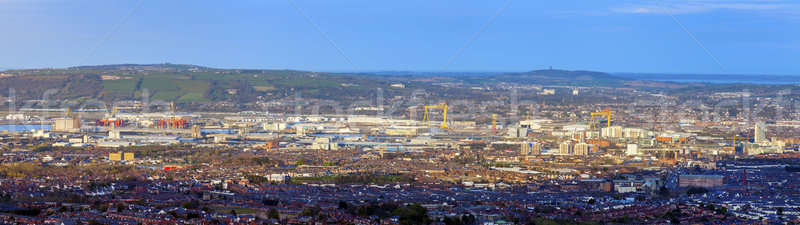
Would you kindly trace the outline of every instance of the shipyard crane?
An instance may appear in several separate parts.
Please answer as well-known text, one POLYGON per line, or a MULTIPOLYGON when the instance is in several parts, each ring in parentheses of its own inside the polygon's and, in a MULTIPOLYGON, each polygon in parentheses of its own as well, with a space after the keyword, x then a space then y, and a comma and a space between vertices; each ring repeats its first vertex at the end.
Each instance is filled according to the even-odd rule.
POLYGON ((611 122, 612 112, 607 110, 605 110, 601 112, 593 112, 589 115, 591 115, 590 122, 590 129, 593 130, 597 127, 597 125, 600 121, 599 119, 595 121, 595 117, 598 116, 605 116, 607 121, 607 127, 609 127, 611 126, 611 122))
POLYGON ((442 122, 440 126, 441 129, 448 129, 449 127, 447 124, 447 107, 448 107, 446 103, 441 103, 437 105, 428 105, 424 106, 424 117, 423 121, 426 125, 430 122, 429 109, 442 109, 442 113, 443 117, 442 122))

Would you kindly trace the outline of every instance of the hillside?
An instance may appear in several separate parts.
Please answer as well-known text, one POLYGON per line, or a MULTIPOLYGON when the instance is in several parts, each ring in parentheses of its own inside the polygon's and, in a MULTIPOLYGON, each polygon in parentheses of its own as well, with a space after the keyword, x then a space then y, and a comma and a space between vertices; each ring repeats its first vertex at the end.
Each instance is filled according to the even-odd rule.
MULTIPOLYGON (((145 93, 153 100, 173 101, 182 104, 200 104, 220 102, 239 104, 252 103, 258 100, 280 100, 293 99, 298 97, 349 102, 362 101, 377 96, 378 88, 382 90, 384 96, 409 96, 413 90, 425 90, 430 97, 461 99, 493 98, 492 94, 473 90, 469 87, 492 85, 500 83, 575 86, 592 86, 669 89, 682 89, 695 86, 676 83, 638 80, 592 71, 540 70, 512 73, 400 72, 354 73, 329 73, 293 70, 225 69, 183 64, 119 64, 115 65, 83 66, 60 69, 44 69, 10 70, 0 72, 0 90, 14 89, 16 96, 24 100, 41 99, 46 95, 48 99, 93 100, 108 101, 141 99, 145 93), (406 88, 392 88, 392 83, 403 83, 406 88)), ((3 91, 2 95, 6 96, 8 92, 3 91)))
POLYGON ((265 70, 217 69, 192 65, 162 64, 137 65, 133 64, 121 64, 117 65, 86 66, 58 69, 13 70, 1 72, 0 87, 5 90, 14 88, 18 97, 25 99, 39 99, 48 89, 60 94, 51 96, 52 99, 73 99, 77 98, 96 99, 104 101, 138 99, 146 92, 153 100, 184 102, 212 102, 216 101, 253 102, 260 96, 278 99, 299 93, 303 97, 334 99, 369 96, 378 87, 389 87, 388 81, 361 75, 336 74, 291 70, 265 70))
POLYGON ((547 70, 537 70, 519 73, 508 73, 491 77, 498 81, 530 84, 553 85, 564 85, 587 86, 598 86, 621 85, 630 79, 615 76, 610 74, 600 72, 588 71, 581 71, 557 70, 549 69, 547 70))

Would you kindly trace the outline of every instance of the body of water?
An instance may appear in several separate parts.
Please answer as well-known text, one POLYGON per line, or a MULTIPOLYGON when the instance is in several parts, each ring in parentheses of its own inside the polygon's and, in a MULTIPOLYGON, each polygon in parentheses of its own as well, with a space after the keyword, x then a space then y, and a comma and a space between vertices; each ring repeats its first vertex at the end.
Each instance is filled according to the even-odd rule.
POLYGON ((757 81, 749 80, 721 80, 699 79, 655 79, 654 81, 672 82, 683 83, 701 83, 724 84, 754 84, 777 85, 783 85, 800 84, 800 81, 796 81, 792 82, 788 81, 771 81, 767 80, 765 81, 761 80, 757 81))
POLYGON ((656 81, 686 83, 700 83, 723 84, 754 84, 777 85, 781 85, 800 84, 800 76, 784 75, 732 75, 722 74, 718 75, 708 74, 701 74, 697 75, 689 74, 648 74, 626 73, 619 73, 614 75, 630 79, 656 81))
POLYGON ((22 124, 12 124, 10 125, 0 125, 0 131, 16 132, 20 132, 38 130, 42 129, 45 130, 49 131, 51 129, 51 125, 42 125, 22 124))

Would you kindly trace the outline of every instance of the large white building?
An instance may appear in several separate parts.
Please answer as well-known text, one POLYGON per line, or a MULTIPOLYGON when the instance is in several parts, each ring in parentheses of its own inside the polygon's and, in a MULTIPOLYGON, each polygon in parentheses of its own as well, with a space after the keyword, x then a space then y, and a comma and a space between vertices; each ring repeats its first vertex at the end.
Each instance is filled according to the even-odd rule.
POLYGON ((588 155, 589 153, 589 144, 582 142, 575 144, 574 149, 574 154, 577 155, 588 155))
POLYGON ((522 128, 516 127, 518 128, 512 128, 508 130, 507 136, 509 137, 516 138, 520 138, 527 137, 528 129, 526 128, 522 128))
POLYGON ((571 142, 567 141, 568 142, 562 142, 559 146, 559 153, 562 154, 567 155, 572 154, 572 147, 573 147, 571 142))
POLYGON ((640 153, 638 149, 638 145, 636 144, 627 144, 626 155, 639 155, 640 153))
POLYGON ((76 117, 76 118, 69 117, 66 117, 62 118, 57 118, 53 119, 53 124, 52 131, 71 132, 75 132, 79 131, 80 127, 80 119, 76 117))
POLYGON ((606 138, 621 138, 623 137, 622 132, 622 127, 620 126, 613 126, 609 127, 606 127, 601 129, 601 137, 606 138))
POLYGON ((523 142, 520 147, 520 151, 521 155, 537 155, 541 154, 541 151, 543 144, 536 142, 523 142))
POLYGON ((644 129, 638 128, 623 128, 622 132, 624 138, 632 139, 645 138, 649 137, 648 131, 644 129))
POLYGON ((759 123, 756 123, 754 128, 755 132, 755 143, 763 143, 768 142, 767 138, 766 137, 766 124, 762 122, 757 122, 759 123))

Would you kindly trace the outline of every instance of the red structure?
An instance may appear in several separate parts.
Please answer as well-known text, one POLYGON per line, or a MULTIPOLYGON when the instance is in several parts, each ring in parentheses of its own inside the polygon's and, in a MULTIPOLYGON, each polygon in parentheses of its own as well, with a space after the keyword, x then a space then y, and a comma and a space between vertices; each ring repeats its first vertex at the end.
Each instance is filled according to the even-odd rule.
POLYGON ((167 171, 171 170, 175 170, 179 168, 175 166, 165 166, 164 165, 163 170, 167 171))
POLYGON ((125 124, 123 120, 97 120, 96 123, 97 126, 105 126, 109 127, 113 125, 113 126, 118 127, 123 127, 125 124))
POLYGON ((157 125, 155 125, 159 128, 176 128, 181 129, 185 128, 188 123, 186 119, 170 118, 172 119, 159 120, 157 121, 157 125))

